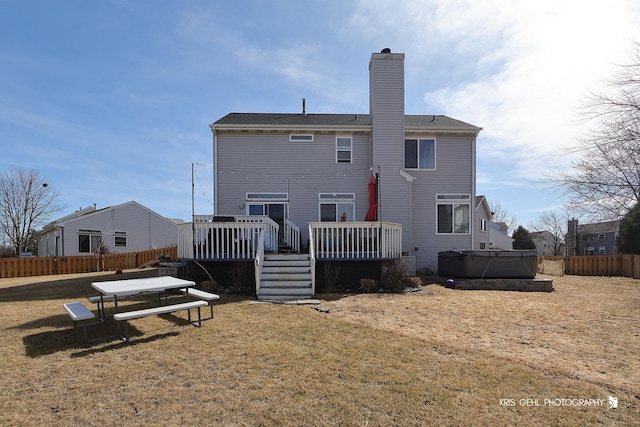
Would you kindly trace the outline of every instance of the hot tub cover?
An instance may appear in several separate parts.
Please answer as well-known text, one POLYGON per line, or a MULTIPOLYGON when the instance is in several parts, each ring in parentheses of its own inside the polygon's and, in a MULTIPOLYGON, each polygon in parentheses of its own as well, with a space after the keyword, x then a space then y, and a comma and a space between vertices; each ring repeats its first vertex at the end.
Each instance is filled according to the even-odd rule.
POLYGON ((438 274, 442 276, 464 278, 534 278, 537 270, 537 250, 518 250, 508 251, 486 250, 451 250, 438 253, 438 274))

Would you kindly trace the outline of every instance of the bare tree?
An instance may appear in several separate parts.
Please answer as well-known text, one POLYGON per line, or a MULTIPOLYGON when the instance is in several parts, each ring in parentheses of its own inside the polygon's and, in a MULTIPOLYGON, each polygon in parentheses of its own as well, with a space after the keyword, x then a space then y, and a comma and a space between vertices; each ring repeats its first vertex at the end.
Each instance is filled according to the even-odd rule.
POLYGON ((582 111, 585 122, 589 124, 589 128, 578 147, 572 151, 580 157, 572 165, 572 171, 562 172, 556 177, 549 179, 566 193, 568 197, 567 207, 592 220, 600 220, 618 218, 623 215, 633 206, 640 201, 640 43, 634 43, 634 50, 631 61, 626 65, 620 65, 617 71, 607 83, 605 91, 591 93, 582 111))
POLYGON ((564 255, 565 237, 567 233, 568 223, 568 216, 557 210, 549 210, 541 213, 536 222, 530 227, 540 233, 538 237, 545 242, 551 250, 551 255, 564 255))
POLYGON ((30 234, 35 228, 44 224, 49 216, 61 210, 62 206, 58 203, 59 193, 36 171, 17 168, 7 172, 0 173, 0 233, 4 234, 17 253, 26 251, 30 234))
POLYGON ((517 223, 517 218, 510 213, 505 209, 497 202, 490 202, 490 209, 492 213, 492 221, 496 223, 505 223, 509 230, 515 230, 517 223))

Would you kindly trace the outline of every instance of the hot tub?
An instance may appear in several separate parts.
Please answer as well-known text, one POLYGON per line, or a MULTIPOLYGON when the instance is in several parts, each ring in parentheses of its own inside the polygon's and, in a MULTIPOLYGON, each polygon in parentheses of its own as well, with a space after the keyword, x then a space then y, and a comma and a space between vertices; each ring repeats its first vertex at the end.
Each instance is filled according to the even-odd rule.
POLYGON ((531 279, 535 277, 537 269, 537 251, 531 250, 497 251, 485 250, 453 250, 438 253, 438 272, 439 276, 462 278, 512 278, 531 279))

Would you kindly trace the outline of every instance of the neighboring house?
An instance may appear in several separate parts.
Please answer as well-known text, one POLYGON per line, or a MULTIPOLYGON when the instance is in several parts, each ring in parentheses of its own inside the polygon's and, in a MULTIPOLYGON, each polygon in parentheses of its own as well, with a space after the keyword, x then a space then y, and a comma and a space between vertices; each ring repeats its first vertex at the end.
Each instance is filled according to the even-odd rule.
POLYGON ((476 201, 475 216, 476 226, 474 229, 475 236, 474 241, 474 249, 487 250, 491 248, 490 229, 489 225, 492 219, 492 213, 488 201, 484 195, 476 196, 476 201))
POLYGON ((543 256, 564 255, 566 250, 564 243, 561 241, 561 237, 556 236, 552 233, 548 231, 542 231, 540 232, 534 232, 530 233, 532 239, 535 244, 539 256, 543 256))
POLYGON ((495 222, 491 221, 489 225, 489 233, 490 243, 489 248, 493 250, 513 250, 513 245, 514 239, 508 236, 508 226, 503 222, 495 222))
POLYGON ((115 206, 98 209, 94 206, 78 210, 47 225, 37 234, 38 240, 39 256, 63 256, 86 255, 93 253, 97 245, 104 242, 110 253, 119 253, 134 252, 176 245, 178 237, 178 225, 174 221, 167 219, 134 201, 115 206))
POLYGON ((577 219, 568 220, 568 232, 565 239, 567 249, 566 250, 567 255, 606 255, 617 254, 617 238, 619 231, 620 220, 588 224, 579 225, 577 219))

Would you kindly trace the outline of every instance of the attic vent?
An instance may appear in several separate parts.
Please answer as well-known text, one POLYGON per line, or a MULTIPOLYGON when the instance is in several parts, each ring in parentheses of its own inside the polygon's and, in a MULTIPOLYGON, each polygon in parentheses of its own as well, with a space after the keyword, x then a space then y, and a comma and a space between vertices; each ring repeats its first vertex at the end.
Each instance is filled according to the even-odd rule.
POLYGON ((314 134, 290 134, 289 137, 289 141, 295 142, 296 141, 300 141, 313 142, 314 138, 314 134))
POLYGON ((385 48, 381 50, 381 53, 384 54, 389 54, 391 53, 391 49, 389 48, 385 48))

